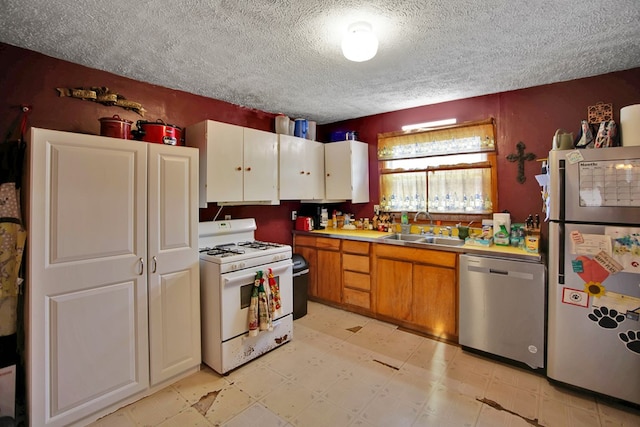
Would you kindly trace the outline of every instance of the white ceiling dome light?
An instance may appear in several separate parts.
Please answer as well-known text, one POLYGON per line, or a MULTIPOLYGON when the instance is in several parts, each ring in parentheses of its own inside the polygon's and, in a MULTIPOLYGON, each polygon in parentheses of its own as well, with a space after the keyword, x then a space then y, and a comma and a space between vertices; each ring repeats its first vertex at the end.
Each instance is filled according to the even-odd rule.
POLYGON ((378 40, 373 32, 372 27, 368 22, 361 21, 349 25, 347 32, 342 41, 342 51, 344 56, 349 60, 356 62, 362 62, 370 60, 376 55, 378 47, 378 40))

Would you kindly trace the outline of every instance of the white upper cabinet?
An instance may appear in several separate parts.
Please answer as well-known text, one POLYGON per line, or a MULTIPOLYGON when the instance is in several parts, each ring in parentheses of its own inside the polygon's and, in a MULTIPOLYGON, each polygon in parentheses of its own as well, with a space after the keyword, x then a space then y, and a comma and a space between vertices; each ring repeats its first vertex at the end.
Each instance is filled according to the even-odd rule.
POLYGON ((232 204, 259 203, 278 204, 278 143, 277 134, 209 120, 186 127, 186 144, 200 149, 200 207, 206 207, 208 202, 228 203, 232 204))
POLYGON ((243 152, 243 201, 250 202, 267 202, 278 203, 278 147, 277 134, 249 128, 243 128, 244 139, 243 152))
POLYGON ((324 198, 324 149, 322 143, 293 136, 279 134, 279 141, 279 195, 281 200, 319 200, 324 198))
POLYGON ((349 140, 324 144, 325 158, 325 197, 329 200, 351 200, 352 203, 369 203, 369 182, 368 145, 362 142, 349 140))

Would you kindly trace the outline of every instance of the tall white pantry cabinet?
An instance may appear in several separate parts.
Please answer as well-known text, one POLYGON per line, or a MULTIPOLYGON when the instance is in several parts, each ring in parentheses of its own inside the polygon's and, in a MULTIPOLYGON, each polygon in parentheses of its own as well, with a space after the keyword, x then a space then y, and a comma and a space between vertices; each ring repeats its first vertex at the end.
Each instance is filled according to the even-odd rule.
POLYGON ((25 320, 28 415, 30 426, 62 426, 86 423, 140 398, 198 369, 201 361, 200 340, 199 268, 197 241, 198 209, 198 150, 190 148, 32 128, 29 133, 26 183, 27 273, 25 320))

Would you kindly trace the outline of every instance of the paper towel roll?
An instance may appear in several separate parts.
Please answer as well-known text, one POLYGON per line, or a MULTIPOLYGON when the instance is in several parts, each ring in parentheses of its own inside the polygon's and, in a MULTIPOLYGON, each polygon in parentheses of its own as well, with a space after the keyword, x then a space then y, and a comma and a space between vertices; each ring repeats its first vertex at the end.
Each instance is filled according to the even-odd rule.
POLYGON ((636 104, 621 108, 620 112, 621 136, 622 146, 640 146, 640 104, 636 104))

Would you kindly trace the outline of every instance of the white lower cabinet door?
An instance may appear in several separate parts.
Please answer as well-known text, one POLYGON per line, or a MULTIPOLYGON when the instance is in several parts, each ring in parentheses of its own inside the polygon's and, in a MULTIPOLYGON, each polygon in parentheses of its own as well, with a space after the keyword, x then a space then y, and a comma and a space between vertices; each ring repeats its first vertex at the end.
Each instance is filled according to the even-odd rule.
POLYGON ((198 150, 194 148, 149 144, 149 196, 148 241, 149 263, 149 328, 151 385, 155 385, 200 364, 201 360, 200 324, 199 265, 197 241, 198 219, 198 150))
POLYGON ((67 426, 149 388, 148 314, 147 310, 146 241, 147 196, 146 191, 146 144, 116 139, 31 128, 30 132, 26 207, 27 241, 26 332, 28 414, 30 426, 67 426))
POLYGON ((49 374, 45 380, 49 383, 50 399, 44 399, 48 407, 46 424, 62 425, 74 419, 76 413, 80 418, 86 410, 100 409, 118 397, 125 397, 147 388, 148 374, 143 371, 147 361, 140 361, 140 354, 146 352, 146 343, 139 341, 139 316, 144 316, 147 312, 135 301, 146 296, 146 284, 134 280, 125 282, 104 285, 89 289, 50 296, 47 300, 49 327, 45 334, 49 336, 49 374))

